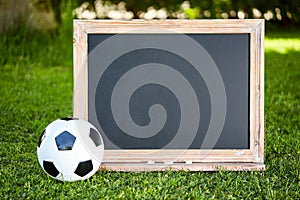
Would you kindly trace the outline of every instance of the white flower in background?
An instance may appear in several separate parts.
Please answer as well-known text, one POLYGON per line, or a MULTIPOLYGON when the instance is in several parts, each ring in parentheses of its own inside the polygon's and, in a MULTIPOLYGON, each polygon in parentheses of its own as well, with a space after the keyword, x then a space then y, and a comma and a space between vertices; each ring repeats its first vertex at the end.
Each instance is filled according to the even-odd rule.
POLYGON ((267 20, 269 20, 273 19, 273 15, 274 16, 272 11, 270 10, 269 10, 264 14, 264 18, 267 20))
MULTIPOLYGON (((87 2, 82 3, 82 5, 74 10, 73 15, 80 19, 103 19, 108 18, 118 20, 129 20, 134 18, 134 13, 131 11, 127 11, 126 7, 126 3, 121 1, 117 4, 112 4, 110 1, 96 0, 94 2, 94 6, 92 6, 87 2)), ((169 17, 171 18, 184 19, 188 18, 186 11, 195 8, 192 8, 189 1, 183 1, 178 11, 167 11, 166 8, 162 8, 156 9, 152 6, 148 7, 146 12, 140 10, 137 14, 139 18, 148 20, 155 19, 166 19, 169 17)), ((260 18, 262 17, 268 20, 275 18, 278 20, 282 20, 282 14, 280 8, 275 8, 275 13, 270 10, 263 14, 256 8, 252 8, 252 14, 254 18, 260 18)), ((235 18, 244 19, 249 17, 247 13, 241 10, 239 11, 230 10, 228 13, 226 12, 221 13, 216 17, 220 18, 227 19, 231 17, 235 18)), ((209 18, 214 17, 209 10, 204 10, 203 13, 199 13, 199 15, 205 18, 209 18)), ((291 19, 293 15, 287 11, 287 17, 291 19)))
POLYGON ((239 19, 245 19, 245 17, 246 17, 244 12, 242 11, 238 11, 237 15, 239 19))
POLYGON ((90 19, 88 20, 92 19, 95 19, 96 17, 96 13, 93 11, 86 10, 81 13, 81 18, 84 19, 90 19))
POLYGON ((167 10, 163 8, 158 10, 157 10, 156 14, 156 18, 161 19, 166 19, 168 16, 167 10))
POLYGON ((148 11, 144 14, 143 18, 147 20, 154 19, 156 16, 156 10, 152 7, 150 7, 146 10, 148 11))
POLYGON ((253 7, 252 11, 254 18, 259 18, 263 15, 262 14, 258 9, 254 8, 253 7))
POLYGON ((103 19, 103 18, 118 19, 118 20, 123 19, 127 20, 131 19, 135 16, 134 15, 131 11, 127 11, 126 8, 126 4, 123 2, 121 2, 117 5, 113 4, 108 1, 95 0, 94 5, 94 10, 89 9, 89 4, 88 2, 84 2, 81 6, 77 8, 73 11, 73 15, 80 19, 94 19, 98 18, 103 19))

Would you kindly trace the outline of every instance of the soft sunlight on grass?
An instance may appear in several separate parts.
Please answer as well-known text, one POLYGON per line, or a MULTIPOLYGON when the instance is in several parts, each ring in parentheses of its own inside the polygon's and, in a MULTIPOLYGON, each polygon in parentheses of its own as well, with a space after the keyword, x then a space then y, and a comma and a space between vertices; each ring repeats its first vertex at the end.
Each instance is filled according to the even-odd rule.
POLYGON ((283 54, 289 53, 287 52, 292 51, 300 52, 300 32, 299 34, 299 38, 269 38, 267 37, 265 41, 265 52, 268 52, 273 51, 283 54))

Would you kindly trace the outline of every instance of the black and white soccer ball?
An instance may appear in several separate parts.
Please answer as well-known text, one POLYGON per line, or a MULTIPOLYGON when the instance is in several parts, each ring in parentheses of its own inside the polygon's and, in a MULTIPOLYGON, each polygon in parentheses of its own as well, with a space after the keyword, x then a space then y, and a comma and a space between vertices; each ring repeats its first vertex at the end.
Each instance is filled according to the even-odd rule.
POLYGON ((48 175, 56 179, 63 181, 74 181, 87 179, 96 173, 102 161, 104 152, 104 146, 102 138, 98 130, 90 123, 84 120, 76 118, 61 118, 49 124, 43 132, 37 147, 37 152, 39 164, 48 175))

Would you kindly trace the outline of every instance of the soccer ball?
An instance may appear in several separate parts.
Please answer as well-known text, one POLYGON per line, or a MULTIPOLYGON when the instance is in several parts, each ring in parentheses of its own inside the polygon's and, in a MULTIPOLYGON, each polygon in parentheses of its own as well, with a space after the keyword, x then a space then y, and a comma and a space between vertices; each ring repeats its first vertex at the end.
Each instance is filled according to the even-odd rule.
POLYGON ((103 159, 104 147, 103 141, 101 135, 93 125, 84 120, 76 118, 61 118, 49 124, 43 132, 40 138, 37 149, 38 161, 42 168, 49 176, 62 181, 74 181, 87 179, 96 173, 103 159))

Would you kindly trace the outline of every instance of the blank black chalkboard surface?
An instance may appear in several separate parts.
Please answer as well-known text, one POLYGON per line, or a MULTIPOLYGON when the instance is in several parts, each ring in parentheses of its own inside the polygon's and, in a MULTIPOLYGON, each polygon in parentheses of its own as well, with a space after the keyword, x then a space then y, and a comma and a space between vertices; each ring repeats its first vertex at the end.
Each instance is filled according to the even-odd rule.
POLYGON ((101 133, 106 147, 102 167, 110 170, 129 171, 163 170, 168 169, 178 170, 211 171, 220 169, 237 170, 263 170, 264 136, 264 21, 259 19, 247 20, 157 20, 147 21, 141 20, 123 21, 101 20, 74 20, 74 116, 89 120, 101 133))

